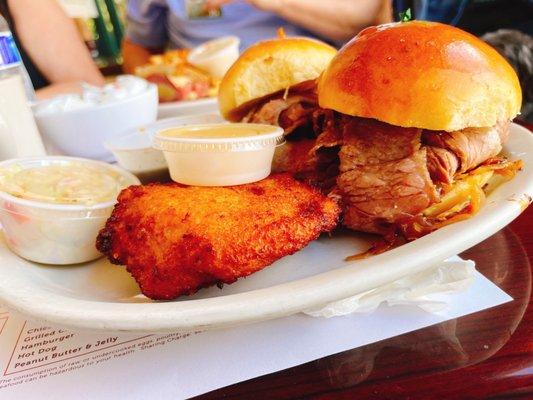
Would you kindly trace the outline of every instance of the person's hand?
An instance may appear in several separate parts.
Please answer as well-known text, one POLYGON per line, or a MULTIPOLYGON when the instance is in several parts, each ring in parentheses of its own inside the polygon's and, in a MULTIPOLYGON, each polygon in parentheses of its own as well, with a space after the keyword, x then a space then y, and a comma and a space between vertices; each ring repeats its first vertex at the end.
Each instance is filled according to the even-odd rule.
MULTIPOLYGON (((283 0, 244 0, 249 4, 259 9, 266 11, 271 11, 276 10, 279 4, 283 0)), ((207 0, 206 5, 208 9, 218 8, 226 4, 234 2, 236 0, 207 0)))
MULTIPOLYGON (((250 5, 267 12, 273 13, 289 23, 308 30, 318 37, 329 39, 330 41, 342 43, 348 40, 367 26, 392 21, 391 0, 260 0, 244 0, 250 5)), ((233 2, 236 0, 206 0, 206 7, 216 8, 233 2)))

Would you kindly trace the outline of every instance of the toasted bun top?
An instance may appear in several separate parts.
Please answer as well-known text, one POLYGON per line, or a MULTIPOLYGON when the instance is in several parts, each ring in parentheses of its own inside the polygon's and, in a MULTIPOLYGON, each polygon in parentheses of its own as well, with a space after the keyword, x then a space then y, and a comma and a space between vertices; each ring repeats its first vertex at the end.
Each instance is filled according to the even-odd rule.
POLYGON ((220 85, 218 99, 221 114, 226 117, 231 110, 249 101, 278 91, 304 81, 317 78, 326 67, 336 53, 336 49, 321 41, 300 37, 274 39, 259 42, 245 50, 224 76, 220 85))
POLYGON ((451 131, 471 127, 493 126, 498 121, 511 119, 519 113, 522 95, 517 75, 505 59, 494 49, 476 37, 455 27, 431 22, 412 21, 367 28, 343 47, 334 58, 319 80, 318 93, 320 106, 350 115, 376 119, 397 126, 451 131))

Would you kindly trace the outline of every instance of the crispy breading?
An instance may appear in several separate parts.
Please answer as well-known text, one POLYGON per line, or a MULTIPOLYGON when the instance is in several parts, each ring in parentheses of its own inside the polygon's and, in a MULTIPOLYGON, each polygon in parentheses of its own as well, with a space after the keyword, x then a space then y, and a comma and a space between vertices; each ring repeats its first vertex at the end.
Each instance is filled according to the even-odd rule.
POLYGON ((188 187, 177 184, 151 184, 144 186, 132 186, 122 191, 111 216, 97 238, 97 248, 109 258, 112 263, 126 265, 128 270, 138 282, 144 294, 153 299, 173 299, 181 295, 195 293, 199 288, 221 283, 230 283, 264 268, 280 258, 300 250, 322 233, 330 231, 337 225, 340 211, 338 205, 312 188, 295 180, 287 174, 275 174, 259 182, 233 187, 188 187))

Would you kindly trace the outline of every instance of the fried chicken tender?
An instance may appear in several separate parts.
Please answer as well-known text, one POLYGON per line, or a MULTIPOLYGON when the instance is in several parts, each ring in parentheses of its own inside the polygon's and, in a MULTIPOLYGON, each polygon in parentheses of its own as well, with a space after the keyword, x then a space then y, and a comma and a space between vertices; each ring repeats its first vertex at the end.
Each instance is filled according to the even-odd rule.
POLYGON ((340 211, 338 205, 312 188, 297 181, 287 174, 275 174, 259 182, 233 187, 188 187, 177 184, 151 184, 143 186, 132 186, 123 190, 111 216, 97 238, 97 249, 107 255, 112 263, 125 265, 140 286, 142 292, 149 298, 170 300, 184 294, 193 294, 200 288, 222 283, 228 284, 262 269, 282 257, 300 250, 322 233, 330 231, 337 225, 340 211))

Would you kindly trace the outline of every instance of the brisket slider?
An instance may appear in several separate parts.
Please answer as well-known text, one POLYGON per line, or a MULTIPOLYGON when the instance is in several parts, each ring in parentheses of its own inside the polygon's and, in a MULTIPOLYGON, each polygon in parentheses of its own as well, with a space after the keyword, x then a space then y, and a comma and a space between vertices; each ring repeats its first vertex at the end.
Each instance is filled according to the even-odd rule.
POLYGON ((520 161, 510 162, 499 155, 508 136, 510 121, 520 112, 521 92, 517 75, 504 58, 490 46, 470 34, 451 26, 429 22, 413 21, 367 28, 342 48, 332 60, 318 81, 318 101, 325 115, 314 152, 327 148, 337 151, 338 175, 331 195, 337 196, 344 206, 344 225, 351 229, 382 234, 395 234, 411 240, 439 227, 472 215, 482 203, 487 185, 498 177, 511 178, 521 165, 520 161))
POLYGON ((312 120, 313 112, 318 108, 316 90, 316 79, 327 66, 336 53, 336 49, 321 41, 299 37, 285 38, 282 33, 279 38, 259 42, 243 52, 224 77, 220 85, 218 100, 221 115, 228 120, 235 122, 264 123, 284 127, 287 143, 284 147, 278 148, 274 159, 273 170, 277 172, 291 172, 295 174, 303 174, 311 169, 308 154, 315 144, 316 135, 313 131, 312 120))

